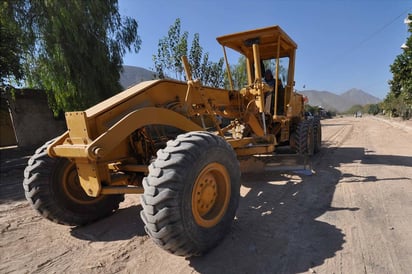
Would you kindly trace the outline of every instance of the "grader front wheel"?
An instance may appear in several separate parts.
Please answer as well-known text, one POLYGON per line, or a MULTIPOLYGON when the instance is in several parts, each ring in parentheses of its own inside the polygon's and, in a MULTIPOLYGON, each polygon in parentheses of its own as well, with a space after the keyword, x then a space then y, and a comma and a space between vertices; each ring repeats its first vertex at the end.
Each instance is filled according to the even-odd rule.
POLYGON ((203 169, 194 184, 192 195, 192 211, 196 224, 202 227, 207 228, 215 226, 222 218, 225 213, 229 203, 231 194, 230 179, 229 173, 223 165, 216 163, 211 163, 203 169))
POLYGON ((45 218, 60 224, 71 225, 83 225, 97 220, 109 215, 118 209, 119 205, 124 199, 124 195, 102 195, 96 198, 88 196, 81 187, 79 181, 75 164, 65 158, 50 158, 47 153, 48 142, 39 148, 36 152, 30 159, 24 173, 24 179, 23 184, 26 198, 34 209, 45 218))
POLYGON ((157 152, 157 159, 149 166, 149 174, 143 181, 144 193, 141 197, 142 210, 141 217, 145 225, 145 229, 154 242, 167 251, 174 254, 187 257, 201 254, 218 244, 230 228, 238 205, 240 186, 240 168, 236 155, 231 146, 222 138, 207 132, 192 132, 178 136, 176 140, 168 142, 166 148, 157 152))

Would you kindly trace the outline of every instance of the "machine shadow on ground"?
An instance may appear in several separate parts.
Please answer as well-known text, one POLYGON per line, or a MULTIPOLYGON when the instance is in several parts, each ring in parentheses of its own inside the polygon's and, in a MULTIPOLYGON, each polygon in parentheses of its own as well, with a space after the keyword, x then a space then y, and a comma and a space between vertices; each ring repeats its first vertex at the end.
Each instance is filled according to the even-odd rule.
POLYGON ((341 250, 344 242, 344 235, 340 229, 330 224, 315 219, 331 209, 331 203, 335 187, 339 180, 340 174, 335 168, 328 168, 326 177, 325 171, 318 175, 318 173, 311 176, 297 175, 290 171, 284 172, 267 172, 260 174, 244 174, 243 179, 243 186, 250 189, 246 196, 241 199, 235 223, 231 232, 218 247, 202 257, 190 259, 190 265, 201 273, 219 273, 223 271, 227 273, 294 273, 307 271, 312 267, 323 264, 326 259, 335 256, 336 251, 341 250), (224 256, 225 260, 218 260, 224 256))
POLYGON ((202 257, 197 257, 189 259, 191 266, 201 273, 295 273, 309 271, 314 267, 321 265, 329 258, 334 257, 338 251, 343 249, 345 235, 340 228, 318 219, 328 212, 346 210, 355 213, 362 208, 332 207, 332 201, 336 186, 341 180, 348 182, 347 177, 356 178, 363 182, 374 181, 370 175, 358 178, 353 174, 342 174, 338 168, 342 163, 383 164, 397 163, 400 165, 411 166, 411 157, 384 155, 373 155, 362 147, 345 148, 335 147, 322 148, 320 153, 312 158, 311 164, 315 172, 312 176, 298 176, 292 172, 267 172, 259 174, 247 174, 243 176, 243 186, 250 188, 249 192, 241 199, 235 223, 231 232, 220 245, 202 257))
MULTIPOLYGON (((259 173, 247 173, 242 175, 242 186, 249 190, 247 194, 240 199, 237 215, 231 231, 219 246, 203 256, 190 259, 190 264, 202 273, 226 270, 228 265, 210 264, 210 260, 223 256, 227 257, 226 263, 232 262, 231 269, 235 272, 255 272, 256 270, 266 272, 282 269, 287 273, 306 271, 311 267, 322 264, 326 259, 334 256, 336 251, 341 250, 344 242, 344 236, 339 228, 315 219, 329 211, 344 210, 355 211, 359 208, 332 208, 331 204, 336 185, 341 179, 347 184, 349 178, 355 182, 364 181, 377 181, 371 176, 359 176, 352 174, 342 174, 336 167, 343 163, 356 162, 368 164, 381 164, 387 161, 412 166, 412 157, 396 156, 372 155, 362 147, 348 148, 331 148, 323 148, 318 155, 314 156, 311 162, 314 174, 310 176, 296 174, 292 171, 267 171, 259 173), (257 266, 254 263, 256 256, 267 258, 267 265, 257 266)), ((146 236, 143 223, 139 216, 142 208, 139 204, 119 210, 111 216, 86 226, 76 227, 71 230, 72 236, 81 239, 95 241, 113 241, 130 239, 136 236, 146 236)))
POLYGON ((73 227, 70 232, 73 237, 84 240, 96 242, 107 242, 131 239, 136 236, 145 236, 146 234, 143 222, 139 216, 142 209, 141 205, 134 205, 129 207, 120 209, 111 216, 85 226, 73 227))
MULTIPOLYGON (((315 172, 312 176, 299 175, 290 171, 269 171, 258 173, 247 173, 242 175, 242 185, 248 191, 240 200, 237 216, 230 232, 216 248, 200 257, 187 258, 188 263, 197 273, 291 273, 304 272, 323 264, 327 259, 335 256, 343 248, 345 234, 339 228, 318 218, 328 212, 343 210, 352 211, 363 210, 358 208, 332 207, 332 201, 336 186, 340 182, 380 182, 371 176, 361 176, 354 174, 341 173, 338 168, 342 163, 355 163, 369 165, 393 165, 412 166, 412 157, 388 155, 377 155, 360 147, 341 148, 337 147, 322 148, 320 153, 312 158, 311 165, 315 172), (256 261, 260 262, 257 266, 256 261)), ((143 223, 139 216, 142 207, 137 204, 119 210, 111 216, 89 225, 71 229, 71 235, 76 238, 94 242, 106 242, 131 239, 136 236, 146 237, 143 223)), ((18 197, 24 196, 20 180, 15 187, 18 197)), ((393 180, 406 178, 390 178, 393 180)))

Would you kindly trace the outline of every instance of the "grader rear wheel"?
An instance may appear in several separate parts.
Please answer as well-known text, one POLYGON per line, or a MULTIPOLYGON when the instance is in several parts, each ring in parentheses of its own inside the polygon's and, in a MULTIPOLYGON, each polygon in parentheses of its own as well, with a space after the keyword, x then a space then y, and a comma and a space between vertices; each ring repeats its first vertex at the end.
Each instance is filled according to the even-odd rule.
POLYGON ((314 153, 318 153, 321 149, 322 133, 321 125, 319 117, 315 117, 314 122, 313 120, 314 138, 314 153))
POLYGON ((314 130, 312 121, 308 120, 304 120, 299 123, 296 130, 295 135, 294 133, 295 138, 296 152, 301 155, 309 155, 309 156, 314 154, 315 147, 314 130))
POLYGON ((165 149, 157 151, 157 159, 149 166, 149 175, 143 180, 144 193, 141 197, 142 210, 141 215, 147 233, 158 245, 167 251, 174 254, 187 257, 201 254, 218 244, 230 228, 238 205, 240 188, 240 167, 235 153, 230 145, 222 138, 207 132, 192 132, 183 135, 179 135, 175 141, 169 141, 165 149))
POLYGON ((37 150, 35 154, 31 157, 24 172, 24 179, 23 184, 26 198, 34 209, 44 217, 56 223, 68 225, 83 225, 95 221, 113 213, 124 199, 124 195, 102 195, 96 198, 88 196, 81 187, 79 181, 75 164, 64 158, 50 158, 46 151, 49 143, 47 143, 37 150))
POLYGON ((314 154, 315 148, 315 142, 314 133, 313 122, 311 121, 306 121, 308 125, 307 134, 307 155, 311 156, 314 154))

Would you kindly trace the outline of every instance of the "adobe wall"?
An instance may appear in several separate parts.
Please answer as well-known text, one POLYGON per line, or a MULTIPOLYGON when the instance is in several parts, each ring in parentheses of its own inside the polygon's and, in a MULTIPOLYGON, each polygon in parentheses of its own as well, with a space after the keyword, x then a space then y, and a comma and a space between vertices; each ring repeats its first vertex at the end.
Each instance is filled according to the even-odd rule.
POLYGON ((2 96, 1 95, 0 108, 0 147, 13 146, 17 144, 17 142, 11 117, 7 100, 2 98, 4 97, 2 96))
POLYGON ((65 121, 55 119, 52 112, 48 106, 46 93, 44 91, 34 90, 29 90, 25 89, 16 91, 14 100, 9 93, 6 95, 10 108, 17 140, 17 145, 20 147, 36 147, 41 145, 45 142, 65 132, 66 130, 65 121))

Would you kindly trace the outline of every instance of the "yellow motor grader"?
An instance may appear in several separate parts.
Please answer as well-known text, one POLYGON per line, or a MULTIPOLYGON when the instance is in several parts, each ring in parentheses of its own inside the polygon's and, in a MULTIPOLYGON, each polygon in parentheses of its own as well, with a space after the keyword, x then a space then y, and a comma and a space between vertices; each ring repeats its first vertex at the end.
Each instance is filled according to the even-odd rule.
POLYGON ((321 130, 319 121, 304 119, 304 97, 294 91, 294 72, 296 43, 278 26, 264 28, 218 37, 217 41, 222 45, 231 89, 222 89, 203 86, 201 82, 192 78, 187 58, 183 58, 187 81, 157 80, 142 82, 84 111, 65 113, 68 131, 39 148, 30 159, 24 172, 25 178, 23 182, 26 198, 41 215, 54 222, 67 225, 83 225, 97 220, 113 213, 124 199, 124 194, 141 194, 141 215, 147 234, 162 248, 174 254, 184 256, 200 255, 218 244, 230 228, 237 209, 240 193, 240 173, 239 157, 258 155, 273 155, 278 146, 289 146, 298 154, 309 155, 320 148, 321 130), (226 53, 228 47, 244 56, 246 61, 247 85, 240 90, 235 90, 226 53), (269 65, 275 68, 272 84, 262 79, 269 65))

